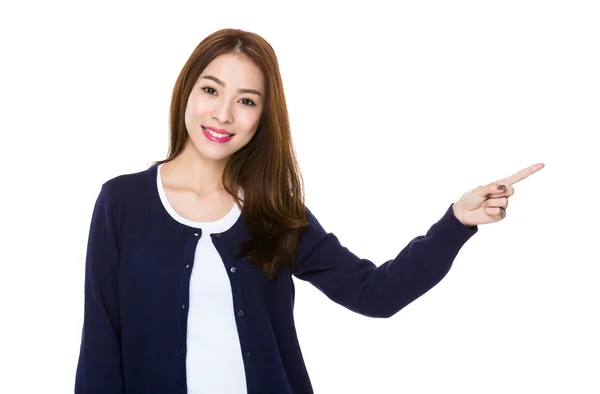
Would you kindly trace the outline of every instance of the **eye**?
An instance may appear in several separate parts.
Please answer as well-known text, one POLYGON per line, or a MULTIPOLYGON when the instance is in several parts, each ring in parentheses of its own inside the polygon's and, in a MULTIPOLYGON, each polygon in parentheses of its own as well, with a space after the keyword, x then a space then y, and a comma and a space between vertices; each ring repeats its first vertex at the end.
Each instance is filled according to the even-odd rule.
MULTIPOLYGON (((210 87, 206 86, 208 87, 203 87, 202 90, 206 93, 211 95, 215 95, 216 94, 216 90, 214 88, 210 87)), ((247 98, 244 98, 239 101, 242 101, 245 106, 256 106, 256 104, 251 100, 247 98)))
POLYGON ((213 88, 209 87, 205 87, 201 89, 203 90, 203 91, 209 94, 214 94, 212 92, 215 92, 216 92, 213 88), (206 90, 211 90, 209 91, 208 91, 206 90), (211 93, 210 91, 211 91, 212 91, 211 93))
POLYGON ((248 103, 244 103, 244 105, 253 106, 257 105, 251 100, 247 98, 245 98, 240 101, 245 101, 248 103))

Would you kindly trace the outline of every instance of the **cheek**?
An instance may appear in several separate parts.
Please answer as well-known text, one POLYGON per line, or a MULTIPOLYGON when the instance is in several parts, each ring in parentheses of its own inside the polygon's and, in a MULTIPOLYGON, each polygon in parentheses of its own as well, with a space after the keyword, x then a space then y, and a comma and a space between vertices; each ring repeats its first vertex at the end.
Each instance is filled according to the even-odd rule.
POLYGON ((244 130, 249 133, 255 133, 258 126, 260 122, 260 117, 255 114, 246 114, 242 117, 238 119, 243 126, 244 130))
POLYGON ((198 103, 196 99, 192 96, 191 96, 188 101, 186 106, 185 115, 186 121, 195 118, 197 114, 198 110, 198 103))
POLYGON ((190 94, 186 107, 185 114, 185 118, 186 122, 192 122, 202 117, 209 109, 209 102, 200 95, 196 94, 190 94))
POLYGON ((186 107, 184 117, 184 119, 186 127, 188 130, 189 132, 190 124, 190 123, 193 118, 193 113, 192 100, 190 99, 187 104, 186 107))

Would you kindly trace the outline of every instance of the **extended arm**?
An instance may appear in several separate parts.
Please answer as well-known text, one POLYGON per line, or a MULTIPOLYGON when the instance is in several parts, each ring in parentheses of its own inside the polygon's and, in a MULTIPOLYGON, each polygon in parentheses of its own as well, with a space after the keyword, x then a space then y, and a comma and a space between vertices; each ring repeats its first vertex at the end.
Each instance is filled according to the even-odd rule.
POLYGON ((378 267, 369 260, 358 257, 340 243, 335 235, 325 231, 311 212, 307 209, 309 224, 301 236, 294 275, 303 280, 309 281, 335 302, 353 311, 369 317, 390 317, 433 287, 446 275, 460 249, 478 230, 477 226, 467 227, 457 220, 450 205, 443 217, 429 229, 426 235, 414 238, 397 256, 378 267))

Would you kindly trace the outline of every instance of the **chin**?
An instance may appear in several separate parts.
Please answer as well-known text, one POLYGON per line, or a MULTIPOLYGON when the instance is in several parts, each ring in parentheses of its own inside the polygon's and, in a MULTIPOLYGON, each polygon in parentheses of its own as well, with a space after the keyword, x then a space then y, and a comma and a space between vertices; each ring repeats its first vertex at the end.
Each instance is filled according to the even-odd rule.
POLYGON ((201 144, 198 145, 194 144, 194 148, 197 154, 207 159, 214 161, 224 161, 228 160, 237 149, 233 151, 230 150, 231 148, 228 149, 223 147, 217 146, 209 146, 201 144))

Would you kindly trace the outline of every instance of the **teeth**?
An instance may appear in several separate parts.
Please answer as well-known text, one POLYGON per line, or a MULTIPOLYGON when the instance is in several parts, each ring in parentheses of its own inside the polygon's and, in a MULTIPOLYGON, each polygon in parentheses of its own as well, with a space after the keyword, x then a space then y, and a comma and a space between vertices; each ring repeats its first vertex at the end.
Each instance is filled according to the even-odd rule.
POLYGON ((231 134, 222 134, 214 132, 211 130, 204 128, 203 128, 205 131, 214 136, 218 138, 223 138, 231 136, 231 134))

